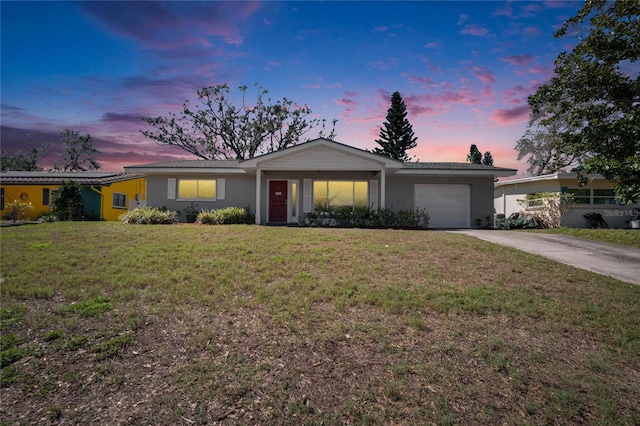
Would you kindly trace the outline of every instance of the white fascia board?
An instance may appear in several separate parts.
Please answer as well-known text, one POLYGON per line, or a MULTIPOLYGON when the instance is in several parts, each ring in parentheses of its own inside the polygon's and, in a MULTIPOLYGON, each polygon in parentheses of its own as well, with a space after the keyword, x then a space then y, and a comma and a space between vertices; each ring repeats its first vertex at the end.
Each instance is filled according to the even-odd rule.
POLYGON ((126 170, 131 173, 150 174, 222 174, 247 174, 247 171, 239 168, 138 168, 134 167, 127 167, 126 170))
MULTIPOLYGON (((495 183, 494 187, 499 187, 524 183, 543 181, 553 180, 568 179, 577 179, 578 176, 577 173, 562 173, 558 172, 558 173, 536 176, 527 177, 523 178, 508 180, 495 183)), ((600 175, 586 175, 588 180, 600 179, 604 179, 604 177, 600 175)))
POLYGON ((491 170, 447 170, 413 169, 405 169, 394 172, 394 175, 432 176, 457 176, 476 177, 480 176, 505 177, 514 175, 517 171, 491 170))

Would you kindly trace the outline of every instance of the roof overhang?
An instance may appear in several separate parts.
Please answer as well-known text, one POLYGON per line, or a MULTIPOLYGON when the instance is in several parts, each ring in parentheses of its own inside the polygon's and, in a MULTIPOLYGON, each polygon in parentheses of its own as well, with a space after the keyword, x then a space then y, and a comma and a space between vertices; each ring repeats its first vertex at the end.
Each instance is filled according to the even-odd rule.
POLYGON ((232 174, 247 174, 247 171, 240 168, 227 168, 215 167, 211 168, 201 167, 148 167, 126 166, 125 170, 132 173, 151 174, 200 174, 198 175, 207 174, 223 174, 227 175, 232 174))
MULTIPOLYGON (((537 176, 533 176, 524 178, 514 179, 497 182, 494 185, 495 188, 505 186, 536 182, 545 181, 549 181, 567 179, 578 179, 578 173, 552 173, 554 174, 549 174, 537 176)), ((599 175, 588 175, 586 180, 606 180, 603 176, 599 175)))
POLYGON ((423 176, 454 176, 477 177, 503 177, 512 176, 518 172, 515 170, 504 169, 490 170, 468 170, 446 169, 400 169, 393 174, 398 175, 423 176))

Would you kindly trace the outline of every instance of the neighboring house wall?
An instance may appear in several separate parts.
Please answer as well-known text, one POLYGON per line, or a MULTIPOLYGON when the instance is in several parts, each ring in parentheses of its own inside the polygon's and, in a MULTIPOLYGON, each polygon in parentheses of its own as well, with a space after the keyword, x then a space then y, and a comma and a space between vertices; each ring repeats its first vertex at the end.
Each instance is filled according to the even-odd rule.
POLYGON ((27 220, 34 220, 45 214, 50 213, 51 192, 57 190, 58 185, 48 185, 44 186, 36 185, 9 185, 1 184, 4 191, 4 208, 1 213, 3 217, 10 213, 6 206, 15 200, 20 200, 32 203, 33 208, 26 210, 27 220))
POLYGON ((144 206, 146 203, 146 178, 140 178, 116 182, 106 185, 93 187, 92 191, 96 192, 101 198, 101 210, 102 220, 113 221, 118 220, 119 217, 130 209, 139 206, 144 206))
POLYGON ((578 201, 583 201, 572 205, 562 222, 563 226, 575 228, 586 228, 589 224, 583 215, 590 213, 600 213, 610 228, 628 228, 632 207, 620 205, 609 197, 602 194, 611 192, 612 183, 602 178, 592 178, 585 186, 579 186, 578 180, 574 174, 555 174, 541 177, 537 177, 497 183, 494 192, 494 205, 496 213, 501 213, 507 216, 516 212, 526 211, 535 212, 536 206, 527 207, 517 201, 525 199, 527 194, 533 194, 539 192, 569 192, 578 190, 581 195, 588 193, 588 197, 579 197, 578 201))
MULTIPOLYGON (((83 199, 83 213, 86 220, 106 220, 110 221, 117 220, 119 216, 138 204, 144 205, 146 197, 146 177, 140 177, 104 183, 99 185, 81 184, 80 188, 83 199)), ((4 208, 1 213, 3 217, 9 213, 7 205, 15 199, 22 199, 32 203, 33 208, 26 211, 28 220, 35 220, 51 212, 51 204, 54 191, 58 190, 59 184, 22 183, 16 184, 1 182, 0 186, 4 192, 4 208)), ((47 179, 46 173, 41 171, 40 176, 47 179)), ((19 174, 19 172, 12 172, 12 174, 19 174)))

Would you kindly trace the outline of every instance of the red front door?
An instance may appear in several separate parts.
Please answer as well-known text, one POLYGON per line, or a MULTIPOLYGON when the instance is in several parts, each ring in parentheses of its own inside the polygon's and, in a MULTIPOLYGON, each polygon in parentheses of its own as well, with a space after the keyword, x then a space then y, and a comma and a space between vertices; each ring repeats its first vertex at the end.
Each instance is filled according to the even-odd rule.
POLYGON ((273 180, 269 182, 269 222, 276 223, 283 223, 287 222, 287 191, 288 183, 286 180, 282 181, 275 181, 273 180))

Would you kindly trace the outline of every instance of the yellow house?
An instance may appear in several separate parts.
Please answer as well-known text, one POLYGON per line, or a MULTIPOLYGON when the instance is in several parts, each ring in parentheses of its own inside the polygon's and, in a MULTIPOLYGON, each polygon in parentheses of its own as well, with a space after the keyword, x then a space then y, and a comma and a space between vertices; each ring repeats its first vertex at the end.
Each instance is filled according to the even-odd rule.
POLYGON ((8 214, 7 204, 15 200, 19 200, 32 203, 33 208, 26 212, 28 219, 34 220, 50 212, 51 195, 58 189, 62 181, 70 180, 80 185, 83 201, 84 216, 86 220, 117 220, 122 213, 139 206, 144 206, 146 202, 146 176, 142 175, 123 172, 59 172, 55 171, 47 172, 8 171, 0 173, 0 189, 2 218, 8 214))

